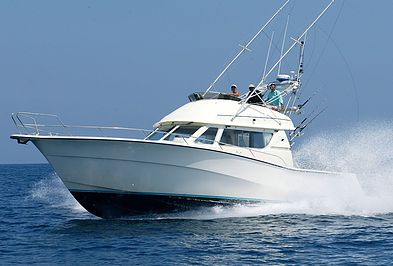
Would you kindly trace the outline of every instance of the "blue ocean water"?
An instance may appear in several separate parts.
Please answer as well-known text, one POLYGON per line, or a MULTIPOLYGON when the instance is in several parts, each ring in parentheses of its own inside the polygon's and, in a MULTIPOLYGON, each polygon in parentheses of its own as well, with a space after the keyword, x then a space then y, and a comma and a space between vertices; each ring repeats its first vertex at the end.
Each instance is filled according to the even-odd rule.
POLYGON ((229 208, 210 208, 196 212, 169 216, 154 216, 123 220, 102 220, 88 213, 73 199, 49 165, 0 165, 0 218, 0 264, 28 264, 32 263, 45 264, 137 264, 160 265, 195 264, 205 265, 220 264, 337 264, 350 263, 366 265, 382 265, 391 264, 393 257, 393 209, 390 202, 374 200, 364 205, 363 201, 352 206, 349 202, 301 202, 286 204, 251 206, 237 206, 229 208), (371 204, 384 204, 390 205, 373 213, 371 204))

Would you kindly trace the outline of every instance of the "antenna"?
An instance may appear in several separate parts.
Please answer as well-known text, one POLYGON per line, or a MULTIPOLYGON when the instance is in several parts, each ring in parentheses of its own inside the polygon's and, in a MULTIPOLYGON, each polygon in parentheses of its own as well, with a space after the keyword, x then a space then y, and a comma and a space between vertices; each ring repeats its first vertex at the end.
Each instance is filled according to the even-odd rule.
MULTIPOLYGON (((280 56, 281 58, 283 53, 286 37, 288 26, 290 15, 288 15, 285 29, 283 39, 281 50, 280 56)), ((280 74, 281 66, 281 60, 278 66, 278 74, 277 72, 278 76, 280 74)), ((265 77, 265 74, 264 75, 265 77)))
POLYGON ((294 39, 293 38, 294 42, 290 47, 280 58, 273 66, 268 72, 265 77, 263 77, 261 81, 258 83, 257 87, 261 86, 263 82, 266 78, 274 69, 286 56, 293 48, 296 44, 301 43, 301 41, 300 41, 304 36, 315 24, 324 14, 330 7, 334 2, 336 0, 332 0, 318 16, 309 26, 299 37, 298 39, 294 39))
POLYGON ((291 0, 287 0, 273 15, 263 26, 251 39, 245 46, 241 45, 241 50, 223 70, 213 82, 207 89, 204 93, 203 96, 205 96, 222 76, 229 68, 240 56, 244 51, 249 50, 248 48, 251 44, 259 35, 270 23, 281 11, 290 1, 291 0))

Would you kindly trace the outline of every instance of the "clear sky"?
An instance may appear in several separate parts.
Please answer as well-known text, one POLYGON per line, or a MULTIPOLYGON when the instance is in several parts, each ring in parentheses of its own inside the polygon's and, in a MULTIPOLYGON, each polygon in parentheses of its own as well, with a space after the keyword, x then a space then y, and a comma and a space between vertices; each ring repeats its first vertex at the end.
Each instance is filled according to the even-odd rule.
MULTIPOLYGON (((67 124, 112 125, 149 128, 164 115, 187 102, 187 95, 194 91, 204 91, 224 67, 241 48, 237 45, 246 43, 284 1, 264 1, 258 0, 236 1, 220 0, 178 1, 28 1, 2 0, 0 7, 0 163, 34 163, 46 161, 32 145, 18 145, 8 136, 16 132, 10 117, 11 112, 26 111, 59 114, 67 124)), ((393 94, 391 83, 393 68, 392 30, 393 22, 393 0, 370 1, 348 0, 336 0, 334 5, 307 37, 305 74, 303 78, 303 99, 318 91, 309 108, 327 105, 329 109, 310 126, 306 134, 314 135, 327 130, 339 130, 357 123, 392 120, 393 109, 390 103, 393 94)), ((251 47, 252 52, 245 54, 217 85, 216 90, 228 90, 231 83, 237 83, 243 93, 250 82, 257 83, 262 73, 269 40, 265 37, 275 32, 274 44, 270 66, 277 56, 287 15, 291 13, 288 37, 297 37, 329 1, 293 0, 286 10, 251 47)), ((283 71, 289 71, 298 55, 297 49, 284 64, 283 71)), ((306 135, 301 141, 307 141, 306 135)))

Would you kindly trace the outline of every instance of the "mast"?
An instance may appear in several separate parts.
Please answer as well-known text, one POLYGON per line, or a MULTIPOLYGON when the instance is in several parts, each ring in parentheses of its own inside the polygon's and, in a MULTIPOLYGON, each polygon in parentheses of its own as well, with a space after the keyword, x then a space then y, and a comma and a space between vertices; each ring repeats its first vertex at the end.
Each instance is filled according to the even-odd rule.
POLYGON ((242 48, 240 51, 232 60, 222 71, 218 76, 211 84, 204 93, 203 96, 210 91, 217 82, 222 76, 238 58, 242 55, 244 51, 249 50, 248 48, 251 44, 260 34, 270 23, 282 10, 290 1, 291 0, 287 0, 273 15, 262 27, 251 39, 246 45, 240 47, 242 48))

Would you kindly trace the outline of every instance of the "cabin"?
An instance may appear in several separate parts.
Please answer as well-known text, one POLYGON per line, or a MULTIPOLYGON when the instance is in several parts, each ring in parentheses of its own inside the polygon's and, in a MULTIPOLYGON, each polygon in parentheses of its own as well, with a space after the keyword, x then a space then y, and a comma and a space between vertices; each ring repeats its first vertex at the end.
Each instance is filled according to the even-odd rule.
POLYGON ((239 101, 232 99, 233 96, 227 97, 220 94, 211 93, 205 98, 196 100, 199 96, 193 97, 200 94, 196 93, 191 96, 194 100, 177 109, 166 116, 154 125, 156 129, 145 138, 145 140, 175 143, 181 145, 185 145, 208 149, 212 149, 283 166, 292 167, 293 163, 291 148, 286 132, 294 130, 295 128, 290 118, 283 114, 266 107, 252 104, 243 104, 239 101))

